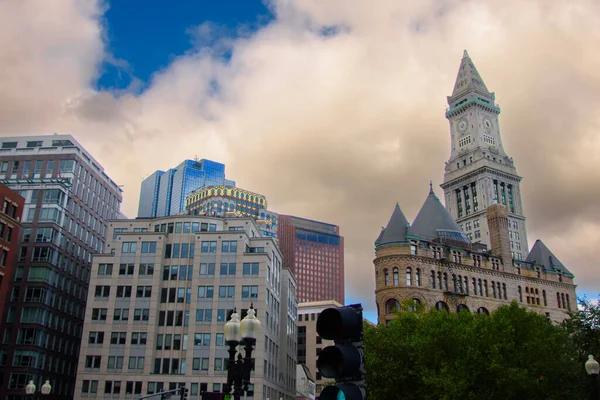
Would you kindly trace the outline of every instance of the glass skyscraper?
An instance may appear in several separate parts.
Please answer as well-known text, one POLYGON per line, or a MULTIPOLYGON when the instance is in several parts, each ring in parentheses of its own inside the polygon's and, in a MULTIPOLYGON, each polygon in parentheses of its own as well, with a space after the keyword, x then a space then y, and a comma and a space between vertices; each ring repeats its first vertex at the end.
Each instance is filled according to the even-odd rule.
POLYGON ((186 196, 195 190, 208 186, 221 185, 235 187, 235 181, 225 179, 225 164, 203 159, 198 161, 194 160, 186 160, 176 167, 165 171, 157 170, 142 182, 137 216, 149 218, 176 215, 185 211, 185 202, 186 196))

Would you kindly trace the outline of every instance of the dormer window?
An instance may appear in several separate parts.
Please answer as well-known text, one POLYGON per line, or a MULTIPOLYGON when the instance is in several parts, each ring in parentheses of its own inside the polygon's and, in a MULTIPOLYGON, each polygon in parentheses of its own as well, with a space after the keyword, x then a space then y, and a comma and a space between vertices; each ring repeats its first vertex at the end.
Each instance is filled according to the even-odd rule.
POLYGON ((558 280, 559 282, 563 282, 563 276, 561 271, 559 271, 557 272, 558 280))

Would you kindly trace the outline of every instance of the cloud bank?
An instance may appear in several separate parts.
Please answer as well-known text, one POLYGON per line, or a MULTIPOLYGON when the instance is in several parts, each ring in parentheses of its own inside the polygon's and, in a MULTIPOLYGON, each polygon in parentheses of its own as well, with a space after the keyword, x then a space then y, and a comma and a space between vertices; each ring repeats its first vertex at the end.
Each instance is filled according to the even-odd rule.
POLYGON ((176 57, 165 69, 156 72, 142 93, 93 90, 102 61, 112 58, 105 45, 110 32, 102 18, 107 6, 100 1, 66 0, 59 2, 29 0, 0 3, 0 121, 3 135, 62 132, 74 135, 105 167, 110 176, 125 187, 123 209, 126 215, 136 216, 141 179, 157 169, 167 169, 194 155, 225 162, 228 176, 240 186, 266 195, 273 210, 339 224, 346 241, 347 300, 363 302, 368 311, 374 312, 374 282, 364 277, 372 276, 373 243, 398 201, 411 221, 427 195, 429 179, 438 185, 442 180, 444 163, 450 155, 450 131, 444 116, 446 96, 451 93, 463 49, 468 50, 489 89, 495 92, 502 110, 501 129, 505 150, 514 157, 522 182, 530 245, 540 237, 576 276, 580 292, 595 296, 600 290, 596 248, 600 238, 600 156, 600 53, 596 50, 600 39, 600 5, 594 0, 547 0, 488 2, 464 0, 367 1, 278 0, 269 4, 277 18, 259 30, 221 40, 210 35, 221 30, 210 23, 191 30, 191 51, 176 57))

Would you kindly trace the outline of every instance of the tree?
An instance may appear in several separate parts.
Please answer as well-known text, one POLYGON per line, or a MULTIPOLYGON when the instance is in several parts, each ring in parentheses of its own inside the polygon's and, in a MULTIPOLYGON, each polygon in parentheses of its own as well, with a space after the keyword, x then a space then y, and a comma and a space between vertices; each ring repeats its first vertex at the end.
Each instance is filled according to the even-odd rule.
POLYGON ((570 334, 577 347, 579 360, 583 364, 587 359, 589 354, 594 355, 597 359, 600 358, 600 297, 594 302, 585 297, 578 299, 579 309, 570 313, 570 318, 564 321, 563 325, 570 334))
POLYGON ((483 314, 475 315, 469 312, 454 313, 419 310, 415 312, 399 312, 389 326, 365 327, 365 354, 369 400, 408 399, 568 399, 580 398, 585 382, 583 365, 577 359, 575 346, 567 331, 539 314, 528 311, 514 302, 508 306, 501 307, 489 316, 483 314))

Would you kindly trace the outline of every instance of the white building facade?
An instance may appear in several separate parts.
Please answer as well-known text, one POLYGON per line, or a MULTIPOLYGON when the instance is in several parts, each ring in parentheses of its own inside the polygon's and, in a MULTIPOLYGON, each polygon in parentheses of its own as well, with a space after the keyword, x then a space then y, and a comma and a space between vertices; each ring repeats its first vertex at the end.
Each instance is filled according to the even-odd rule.
POLYGON ((287 368, 288 342, 281 340, 286 336, 290 322, 281 318, 288 306, 289 287, 295 288, 293 276, 282 271, 281 254, 273 238, 263 237, 254 221, 249 218, 220 218, 184 215, 161 218, 111 221, 109 227, 113 239, 107 243, 105 253, 94 257, 74 399, 106 397, 128 399, 176 388, 183 383, 190 389, 190 399, 199 399, 202 392, 221 392, 225 390, 228 354, 223 332, 224 324, 235 307, 243 316, 252 303, 262 324, 262 334, 258 336, 254 353, 255 369, 251 378, 252 385, 247 397, 256 399, 279 398, 290 400, 295 396, 295 358, 292 368, 287 368))

